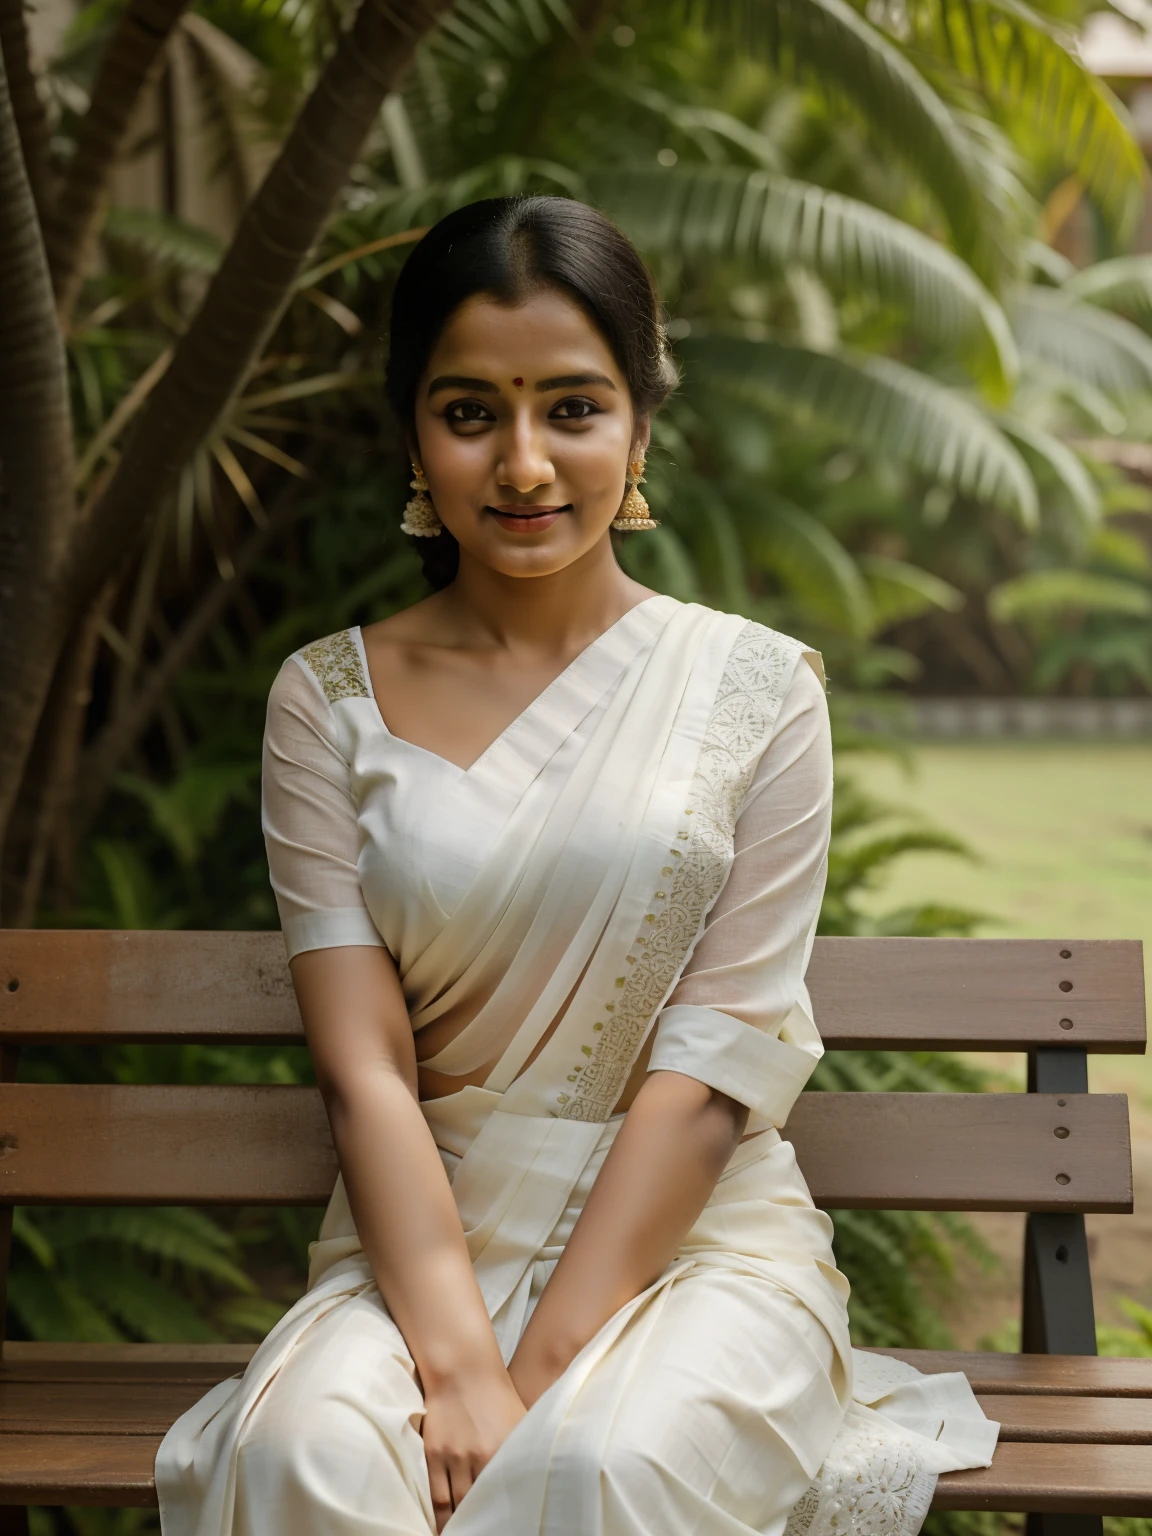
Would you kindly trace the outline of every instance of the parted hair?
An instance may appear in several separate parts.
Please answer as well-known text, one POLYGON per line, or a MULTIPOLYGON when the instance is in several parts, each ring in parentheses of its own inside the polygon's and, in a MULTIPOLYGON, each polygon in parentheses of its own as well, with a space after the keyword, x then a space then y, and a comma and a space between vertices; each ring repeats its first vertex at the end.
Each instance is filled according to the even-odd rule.
MULTIPOLYGON (((662 405, 677 384, 677 373, 668 348, 658 295, 650 272, 632 243, 605 214, 575 199, 546 195, 522 195, 479 200, 453 211, 432 227, 412 250, 399 275, 392 298, 386 376, 386 393, 399 425, 414 437, 416 388, 446 322, 462 303, 481 293, 512 306, 545 288, 556 288, 578 303, 606 341, 628 385, 636 415, 647 415, 662 405)), ((456 541, 446 529, 437 537, 414 540, 432 587, 442 588, 454 578, 459 560, 456 541)))

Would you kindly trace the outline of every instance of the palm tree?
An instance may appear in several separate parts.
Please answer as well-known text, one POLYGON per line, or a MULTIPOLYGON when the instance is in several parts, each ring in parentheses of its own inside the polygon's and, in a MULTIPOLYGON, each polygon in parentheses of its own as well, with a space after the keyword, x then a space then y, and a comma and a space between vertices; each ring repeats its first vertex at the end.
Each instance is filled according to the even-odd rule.
MULTIPOLYGON (((290 478, 306 467, 275 439, 295 394, 355 379, 367 275, 388 244, 401 246, 438 214, 478 194, 532 187, 558 188, 599 202, 637 236, 687 325, 685 411, 716 390, 769 421, 788 409, 967 497, 1000 506, 1025 525, 1036 522, 1038 472, 1088 499, 1075 459, 1039 425, 1006 417, 1020 364, 1006 302, 1021 271, 1031 212, 1023 156, 1079 174, 1120 239, 1130 215, 1141 163, 1117 104, 1081 70, 1056 27, 1024 6, 934 0, 883 25, 840 0, 691 0, 630 25, 589 0, 573 9, 556 0, 415 0, 384 11, 368 0, 336 39, 275 160, 192 313, 170 317, 171 341, 121 384, 74 470, 61 316, 74 306, 109 167, 165 37, 182 23, 179 0, 132 0, 108 42, 59 192, 44 188, 41 122, 30 96, 16 0, 1 0, 5 61, 20 89, 0 95, 0 259, 10 301, 0 319, 0 408, 0 454, 7 494, 0 512, 0 546, 12 578, 0 592, 0 826, 21 797, 20 829, 43 829, 59 811, 54 764, 75 765, 79 723, 67 704, 121 586, 134 570, 155 575, 158 545, 139 562, 144 529, 175 526, 208 497, 214 462, 258 526, 267 519, 252 473, 261 460, 290 478), (337 323, 323 347, 342 376, 244 385, 301 331, 300 307, 337 323), (771 320, 734 314, 725 294, 748 288, 771 320), (671 89, 689 59, 697 81, 686 102, 671 89), (988 49, 1009 40, 1012 68, 987 68, 988 49), (305 273, 310 253, 323 239, 328 259, 305 273)), ((887 602, 951 603, 944 584, 890 563, 864 572, 795 504, 775 507, 779 572, 823 572, 862 636, 887 602)), ((290 507, 234 555, 216 549, 220 583, 127 708, 133 726, 105 744, 102 781, 152 718, 164 688, 227 601, 236 559, 250 567, 293 517, 290 507)), ((7 890, 22 888, 43 864, 43 836, 8 840, 7 890)), ((669 526, 649 557, 684 567, 684 540, 669 526)), ((741 520, 715 499, 715 528, 741 520)), ((1027 327, 1028 298, 1016 296, 1015 323, 1027 327)), ((71 353, 92 372, 81 332, 71 353)), ((133 599, 137 635, 149 607, 133 599)))

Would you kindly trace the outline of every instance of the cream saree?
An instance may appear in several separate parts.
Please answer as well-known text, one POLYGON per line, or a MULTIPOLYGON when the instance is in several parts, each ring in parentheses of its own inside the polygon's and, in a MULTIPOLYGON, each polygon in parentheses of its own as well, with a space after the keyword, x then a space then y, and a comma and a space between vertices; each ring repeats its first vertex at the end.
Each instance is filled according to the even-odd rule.
MULTIPOLYGON (((735 616, 657 596, 641 603, 589 647, 467 771, 390 736, 374 700, 358 631, 332 636, 289 659, 270 701, 265 771, 265 830, 288 950, 385 941, 397 962, 414 1030, 448 1019, 460 1030, 425 1066, 457 1077, 495 1060, 485 1083, 422 1104, 449 1175, 478 1280, 506 1360, 512 1353, 623 1118, 613 1111, 640 1050, 652 1035, 650 1069, 688 1073, 750 1106, 749 1131, 675 1259, 654 1284, 610 1320, 510 1435, 448 1525, 461 1536, 741 1536, 826 1536, 849 1527, 910 1536, 920 1527, 939 1471, 989 1463, 996 1436, 961 1375, 930 1378, 850 1349, 846 1283, 834 1266, 829 1219, 814 1208, 781 1127, 821 1052, 803 979, 823 880, 822 858, 782 916, 788 938, 774 971, 743 965, 744 1003, 678 986, 732 870, 742 817, 753 799, 785 700, 820 674, 819 658, 795 640, 735 616)), ((419 1433, 422 1405, 413 1362, 374 1285, 339 1181, 312 1250, 308 1291, 265 1340, 242 1377, 220 1384, 173 1426, 158 1453, 157 1478, 165 1536, 427 1536, 434 1528, 419 1433)))

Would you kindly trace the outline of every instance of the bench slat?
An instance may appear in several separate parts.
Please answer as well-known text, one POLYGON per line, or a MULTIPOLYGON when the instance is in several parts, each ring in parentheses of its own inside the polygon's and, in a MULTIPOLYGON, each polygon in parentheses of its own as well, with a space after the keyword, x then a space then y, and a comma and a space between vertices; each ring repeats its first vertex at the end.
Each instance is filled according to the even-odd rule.
MULTIPOLYGON (((807 978, 822 1036, 829 1049, 932 1048, 1017 1051, 1040 1047, 1070 1047, 1096 1052, 1141 1052, 1144 1048, 1146 1018, 1140 940, 1051 940, 824 937, 816 939, 807 978), (1061 992, 1059 982, 1072 981, 1072 991, 1061 992)), ((300 1043, 302 1033, 279 932, 0 931, 0 1039, 13 1042, 89 1040, 186 1041, 226 1038, 234 1043, 300 1043)))
MULTIPOLYGON (((336 1180, 336 1161, 319 1092, 302 1086, 0 1085, 0 1199, 14 1203, 322 1204, 336 1180)), ((860 1208, 1125 1212, 1133 1208, 1126 1097, 1120 1095, 812 1093, 801 1096, 787 1127, 814 1198, 823 1206, 860 1208)))
MULTIPOLYGON (((255 1344, 207 1344, 73 1343, 6 1341, 0 1361, 0 1382, 58 1380, 115 1382, 125 1380, 194 1380, 212 1383, 243 1370, 257 1348, 255 1344)), ((1152 1398, 1152 1357, 1106 1357, 887 1349, 870 1351, 906 1360, 924 1373, 963 1371, 977 1392, 983 1395, 1152 1398)))
POLYGON ((8 1504, 155 1507, 157 1502, 153 1478, 154 1460, 163 1436, 29 1434, 4 1436, 0 1444, 0 1505, 8 1504))
MULTIPOLYGON (((206 1373, 202 1379, 150 1379, 146 1376, 111 1383, 100 1378, 77 1381, 0 1381, 0 1434, 164 1434, 173 1422, 230 1372, 219 1367, 214 1374, 206 1373)), ((1152 1444, 1152 1400, 1144 1398, 1035 1396, 980 1394, 983 1412, 1001 1424, 1001 1441, 1026 1442, 1152 1444)))
POLYGON ((977 1393, 1074 1396, 1152 1397, 1152 1358, 1135 1357, 1119 1358, 1087 1356, 937 1351, 893 1348, 873 1351, 907 1361, 925 1374, 959 1371, 964 1373, 977 1393))
POLYGON ((1067 1397, 1014 1394, 1010 1395, 980 1394, 981 1405, 986 1416, 1001 1423, 1001 1441, 1025 1442, 1152 1444, 1152 1399, 1128 1397, 1067 1397))
MULTIPOLYGON (((945 1474, 938 1483, 933 1508, 944 1509, 1146 1515, 1152 1512, 1152 1458, 1144 1446, 1005 1443, 998 1447, 992 1468, 945 1474)), ((0 1504, 62 1504, 155 1507, 153 1467, 161 1435, 4 1435, 0 1468, 0 1504)))
POLYGON ((1007 1442, 999 1446, 990 1468, 943 1474, 938 1483, 932 1508, 939 1509, 1073 1513, 1141 1516, 1152 1514, 1152 1456, 1146 1447, 1137 1445, 1080 1445, 1007 1442))

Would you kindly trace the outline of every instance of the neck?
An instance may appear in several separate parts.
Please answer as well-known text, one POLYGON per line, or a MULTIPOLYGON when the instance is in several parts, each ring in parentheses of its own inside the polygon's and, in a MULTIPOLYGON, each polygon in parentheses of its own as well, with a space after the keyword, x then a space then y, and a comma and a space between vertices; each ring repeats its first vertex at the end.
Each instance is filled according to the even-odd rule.
POLYGON ((512 577, 474 559, 462 548, 458 576, 441 596, 463 643, 467 644, 481 638, 502 648, 521 647, 560 652, 582 646, 611 625, 637 603, 654 593, 625 574, 617 562, 607 535, 593 549, 560 570, 540 576, 512 577))

